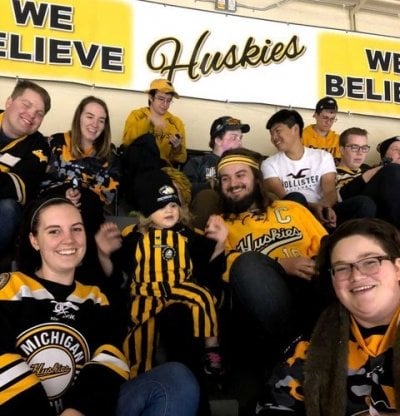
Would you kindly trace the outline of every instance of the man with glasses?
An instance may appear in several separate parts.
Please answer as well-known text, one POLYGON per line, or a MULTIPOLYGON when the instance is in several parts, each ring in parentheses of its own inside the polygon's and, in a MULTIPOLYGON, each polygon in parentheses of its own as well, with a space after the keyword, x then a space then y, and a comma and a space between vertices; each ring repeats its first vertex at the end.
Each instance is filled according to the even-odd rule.
POLYGON ((336 100, 331 97, 324 97, 318 101, 313 117, 314 117, 317 123, 306 126, 304 129, 302 137, 303 144, 308 147, 316 148, 325 150, 332 154, 335 159, 336 160, 340 159, 339 142, 339 136, 336 132, 332 130, 332 126, 337 120, 338 106, 336 100))
POLYGON ((161 169, 166 166, 177 167, 185 162, 187 158, 185 127, 182 120, 168 111, 173 99, 179 97, 172 83, 166 79, 156 79, 151 82, 148 92, 148 106, 135 109, 130 113, 125 123, 123 135, 123 142, 120 149, 122 156, 122 176, 120 189, 129 208, 133 210, 137 209, 137 202, 138 196, 133 193, 135 179, 138 174, 148 171, 161 169))
POLYGON ((216 166, 220 157, 225 150, 232 149, 236 149, 242 147, 243 134, 250 132, 250 125, 242 123, 239 119, 229 116, 223 116, 214 120, 210 129, 210 137, 209 146, 213 152, 196 157, 191 158, 184 167, 183 171, 188 177, 192 186, 192 200, 191 210, 195 217, 194 222, 196 227, 203 229, 210 215, 220 212, 220 198, 218 193, 213 190, 217 183, 216 170, 216 166))
POLYGON ((161 158, 169 164, 182 163, 186 162, 186 139, 185 128, 182 120, 168 111, 173 99, 179 97, 172 83, 166 79, 156 79, 151 82, 148 92, 148 106, 133 110, 126 120, 123 135, 123 144, 126 148, 133 142, 144 135, 146 136, 146 140, 150 140, 149 135, 155 137, 155 142, 159 150, 161 158))
POLYGON ((364 163, 370 148, 368 144, 368 134, 366 130, 356 127, 352 127, 342 132, 339 140, 341 156, 341 160, 337 168, 337 184, 338 196, 340 200, 347 200, 356 196, 362 195, 367 196, 374 201, 377 207, 377 216, 399 227, 400 227, 400 197, 397 191, 400 181, 400 165, 396 157, 396 146, 398 146, 400 153, 400 138, 394 137, 387 139, 379 144, 377 149, 380 153, 382 161, 380 165, 371 168, 364 163))

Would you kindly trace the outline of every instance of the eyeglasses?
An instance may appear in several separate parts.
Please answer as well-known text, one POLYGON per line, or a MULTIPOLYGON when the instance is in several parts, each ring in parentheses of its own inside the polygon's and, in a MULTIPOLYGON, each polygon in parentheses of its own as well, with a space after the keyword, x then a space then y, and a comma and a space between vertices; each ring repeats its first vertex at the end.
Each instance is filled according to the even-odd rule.
POLYGON ((353 263, 345 263, 339 264, 332 266, 329 270, 333 279, 339 282, 347 281, 350 277, 353 271, 353 268, 355 268, 362 274, 370 276, 375 274, 379 272, 381 265, 382 260, 393 260, 390 256, 385 255, 383 256, 376 256, 365 258, 353 263))
POLYGON ((171 104, 172 100, 172 98, 159 96, 157 96, 153 97, 161 103, 171 104))
POLYGON ((323 121, 328 121, 326 122, 332 123, 336 122, 338 120, 337 117, 336 117, 320 116, 323 121))
POLYGON ((357 152, 357 154, 360 150, 363 153, 368 153, 370 149, 370 146, 368 145, 364 145, 360 146, 355 144, 348 144, 343 147, 348 148, 349 148, 351 152, 357 152))
POLYGON ((226 137, 226 140, 233 141, 241 141, 243 138, 243 134, 241 134, 229 133, 229 134, 224 136, 225 139, 226 137))

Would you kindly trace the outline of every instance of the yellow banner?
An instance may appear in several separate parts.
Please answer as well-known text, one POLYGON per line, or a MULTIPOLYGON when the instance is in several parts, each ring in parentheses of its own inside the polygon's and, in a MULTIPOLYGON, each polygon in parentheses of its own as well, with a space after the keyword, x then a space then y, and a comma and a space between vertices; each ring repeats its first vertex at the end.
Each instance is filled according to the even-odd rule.
POLYGON ((80 0, 57 0, 57 2, 29 1, 10 1, 2 5, 0 20, 1 24, 0 39, 0 72, 6 76, 19 76, 29 73, 32 78, 54 79, 78 82, 118 86, 128 85, 134 72, 131 66, 132 42, 132 9, 127 1, 103 0, 90 1, 80 0))
POLYGON ((319 65, 319 83, 318 87, 320 96, 327 95, 333 96, 339 100, 341 108, 345 108, 351 112, 372 113, 398 117, 400 100, 400 44, 398 40, 373 37, 368 35, 359 36, 354 34, 336 33, 325 33, 319 35, 317 53, 319 65))

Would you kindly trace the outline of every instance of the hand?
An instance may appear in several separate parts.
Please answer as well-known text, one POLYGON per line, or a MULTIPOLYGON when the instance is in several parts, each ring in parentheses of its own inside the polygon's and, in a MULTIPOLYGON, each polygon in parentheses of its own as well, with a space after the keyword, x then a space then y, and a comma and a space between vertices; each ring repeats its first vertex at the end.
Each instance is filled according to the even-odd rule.
POLYGON ((169 140, 169 142, 174 149, 178 149, 181 145, 182 139, 180 135, 178 134, 174 135, 170 135, 169 140))
POLYGON ((316 273, 316 265, 314 260, 310 258, 306 257, 290 257, 288 258, 282 258, 278 259, 279 264, 282 266, 287 274, 295 276, 302 278, 306 280, 311 280, 316 273))
POLYGON ((222 217, 218 215, 211 215, 208 220, 205 229, 205 234, 207 237, 216 241, 219 243, 225 243, 228 235, 228 230, 222 217))
POLYGON ((215 189, 218 184, 218 179, 214 176, 207 178, 207 181, 210 187, 210 189, 215 189))
POLYGON ((121 247, 122 243, 122 239, 120 231, 116 223, 110 222, 104 222, 100 227, 95 236, 95 239, 98 251, 103 255, 108 257, 115 251, 121 247))
POLYGON ((324 206, 320 204, 315 204, 309 205, 317 219, 325 226, 329 228, 335 228, 337 220, 335 211, 330 207, 324 206))
POLYGON ((79 190, 80 189, 69 188, 66 190, 65 197, 72 202, 75 206, 79 208, 81 206, 80 197, 81 199, 81 194, 79 190))
POLYGON ((166 120, 160 116, 154 113, 151 113, 149 117, 149 120, 151 124, 153 124, 155 130, 159 130, 160 131, 164 130, 167 124, 166 120))
POLYGON ((59 415, 62 416, 85 416, 84 414, 77 410, 72 408, 66 408, 68 409, 64 409, 64 411, 59 415))

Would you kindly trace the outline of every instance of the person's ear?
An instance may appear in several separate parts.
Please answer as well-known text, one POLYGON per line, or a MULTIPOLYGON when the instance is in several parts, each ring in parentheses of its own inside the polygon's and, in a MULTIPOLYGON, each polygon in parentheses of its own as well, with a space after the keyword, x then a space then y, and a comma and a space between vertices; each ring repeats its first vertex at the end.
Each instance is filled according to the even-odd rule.
POLYGON ((36 238, 32 233, 31 231, 29 234, 29 239, 32 246, 36 251, 39 251, 39 245, 36 238))
POLYGON ((11 97, 8 97, 6 101, 5 106, 6 109, 12 104, 13 100, 14 99, 10 96, 11 97))

